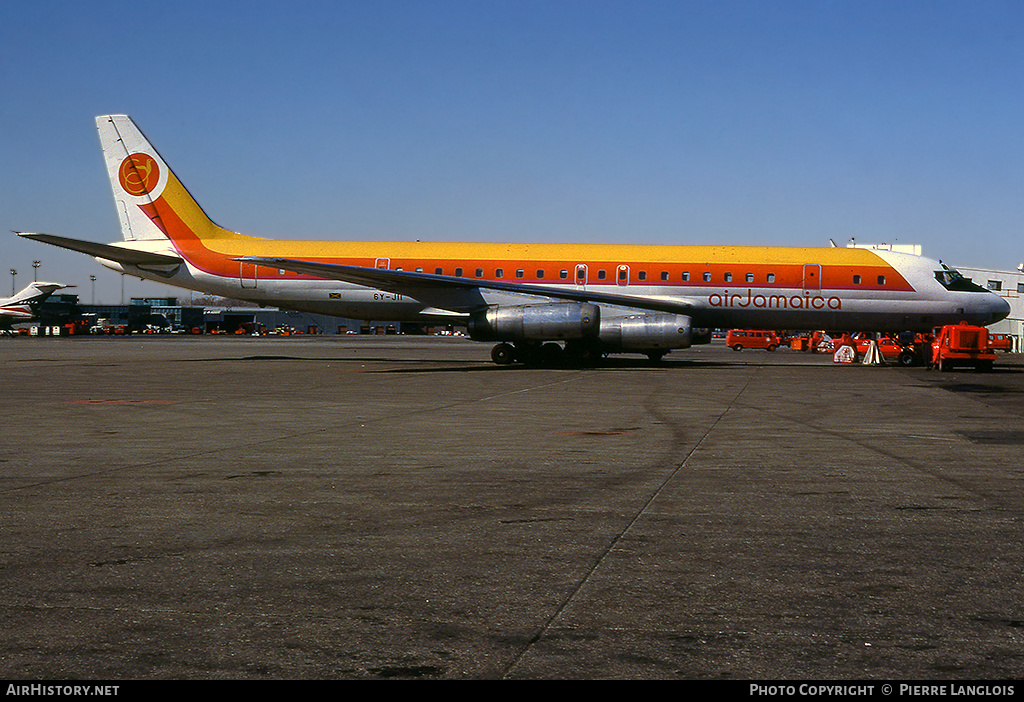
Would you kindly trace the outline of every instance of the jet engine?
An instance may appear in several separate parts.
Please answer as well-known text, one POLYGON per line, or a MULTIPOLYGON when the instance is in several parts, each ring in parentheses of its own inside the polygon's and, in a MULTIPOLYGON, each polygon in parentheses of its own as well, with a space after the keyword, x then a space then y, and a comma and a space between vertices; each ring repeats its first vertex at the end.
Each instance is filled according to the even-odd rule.
POLYGON ((588 303, 546 303, 534 305, 512 306, 496 306, 472 315, 469 321, 468 330, 470 338, 479 341, 546 341, 596 338, 601 327, 599 306, 588 303))
POLYGON ((614 350, 648 352, 691 347, 692 340, 691 317, 683 315, 663 314, 650 314, 608 319, 601 322, 599 334, 599 339, 606 348, 614 350))

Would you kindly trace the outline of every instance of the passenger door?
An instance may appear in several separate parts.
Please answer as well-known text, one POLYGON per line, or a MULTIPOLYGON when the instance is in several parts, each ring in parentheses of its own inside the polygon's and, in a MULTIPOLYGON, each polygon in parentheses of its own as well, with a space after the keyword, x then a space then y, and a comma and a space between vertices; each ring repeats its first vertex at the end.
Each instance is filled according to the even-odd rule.
POLYGON ((574 281, 576 286, 581 289, 585 289, 588 281, 588 268, 586 264, 577 264, 575 267, 575 274, 574 281))
POLYGON ((821 287, 821 264, 803 264, 803 280, 802 285, 804 290, 820 291, 821 287))
POLYGON ((244 289, 254 289, 257 287, 258 275, 258 266, 254 264, 246 262, 240 262, 240 286, 244 289))

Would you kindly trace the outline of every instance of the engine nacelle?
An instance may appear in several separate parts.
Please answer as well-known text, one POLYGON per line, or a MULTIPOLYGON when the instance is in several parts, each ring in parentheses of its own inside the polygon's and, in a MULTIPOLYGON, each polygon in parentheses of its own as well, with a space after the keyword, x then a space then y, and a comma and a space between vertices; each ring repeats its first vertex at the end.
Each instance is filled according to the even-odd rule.
POLYGON ((475 314, 469 319, 468 330, 470 338, 479 341, 491 341, 560 340, 596 338, 600 327, 600 311, 597 305, 586 303, 546 303, 533 305, 515 306, 496 306, 475 314))
POLYGON ((599 335, 600 340, 606 347, 616 350, 642 351, 687 348, 691 346, 692 340, 691 317, 683 315, 661 314, 651 314, 609 319, 602 322, 599 335))

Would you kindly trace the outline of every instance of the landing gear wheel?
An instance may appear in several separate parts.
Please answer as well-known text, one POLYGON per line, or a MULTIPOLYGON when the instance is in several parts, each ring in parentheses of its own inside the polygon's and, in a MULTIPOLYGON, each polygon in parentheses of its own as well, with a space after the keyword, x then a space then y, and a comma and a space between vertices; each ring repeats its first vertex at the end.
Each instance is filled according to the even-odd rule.
POLYGON ((492 348, 491 355, 492 361, 499 365, 508 365, 514 362, 515 350, 512 345, 505 343, 499 343, 492 348))

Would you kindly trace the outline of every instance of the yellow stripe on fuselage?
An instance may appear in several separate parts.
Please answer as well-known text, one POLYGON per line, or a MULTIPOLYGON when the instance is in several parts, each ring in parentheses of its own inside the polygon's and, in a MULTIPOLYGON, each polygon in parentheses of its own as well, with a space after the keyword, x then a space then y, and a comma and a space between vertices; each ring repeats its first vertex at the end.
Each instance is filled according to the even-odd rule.
POLYGON ((703 273, 710 272, 715 283, 725 282, 744 283, 746 275, 754 274, 756 283, 764 283, 770 273, 780 288, 801 285, 806 265, 821 265, 820 286, 842 288, 851 286, 854 272, 861 273, 863 288, 913 289, 895 269, 871 250, 846 248, 677 245, 383 241, 321 241, 258 238, 229 231, 213 223, 172 173, 164 191, 154 206, 162 227, 185 258, 201 269, 216 275, 237 276, 239 267, 229 259, 246 256, 273 257, 374 267, 387 258, 387 268, 422 269, 430 274, 440 267, 446 275, 454 275, 460 266, 468 278, 479 268, 484 268, 483 277, 490 278, 502 267, 502 277, 512 278, 516 269, 525 270, 520 279, 526 282, 542 280, 556 282, 562 269, 570 269, 569 283, 574 282, 576 265, 586 265, 589 271, 588 284, 612 284, 618 282, 618 267, 629 267, 628 283, 642 282, 653 285, 681 282, 684 271, 693 274, 692 283, 702 282, 703 273), (604 278, 597 279, 596 271, 604 271, 604 278))

